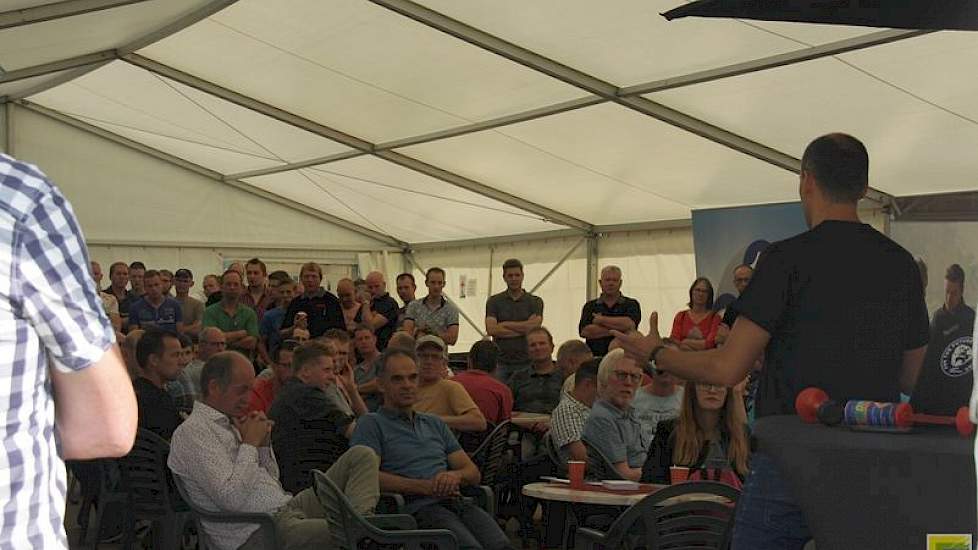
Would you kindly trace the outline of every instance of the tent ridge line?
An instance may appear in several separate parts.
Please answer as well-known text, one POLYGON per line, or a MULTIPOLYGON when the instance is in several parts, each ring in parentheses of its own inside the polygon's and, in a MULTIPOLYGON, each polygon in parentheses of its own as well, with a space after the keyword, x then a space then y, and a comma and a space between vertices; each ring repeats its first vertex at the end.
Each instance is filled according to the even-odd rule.
POLYGON ((150 156, 164 162, 184 169, 220 183, 234 187, 248 193, 265 199, 322 221, 357 233, 389 246, 404 248, 408 243, 395 238, 361 226, 357 224, 259 188, 242 181, 232 180, 225 180, 223 175, 215 171, 101 128, 33 102, 23 99, 13 102, 22 107, 33 112, 68 125, 77 129, 150 156))
POLYGON ((552 222, 586 231, 590 230, 591 224, 567 214, 524 200, 484 184, 413 158, 396 152, 378 149, 375 144, 254 98, 245 95, 199 77, 137 54, 123 56, 124 61, 140 68, 181 83, 297 128, 334 141, 417 172, 545 218, 552 222))

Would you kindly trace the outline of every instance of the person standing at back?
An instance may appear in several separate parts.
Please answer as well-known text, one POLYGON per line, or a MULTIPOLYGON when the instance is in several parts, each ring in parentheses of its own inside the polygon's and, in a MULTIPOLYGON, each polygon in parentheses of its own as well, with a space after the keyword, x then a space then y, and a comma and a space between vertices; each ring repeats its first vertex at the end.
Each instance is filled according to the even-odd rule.
POLYGON ((485 320, 486 332, 500 348, 496 377, 505 383, 514 372, 530 366, 526 334, 542 325, 544 304, 542 299, 529 293, 523 289, 524 272, 522 263, 516 259, 508 259, 503 264, 503 278, 507 286, 506 290, 487 299, 485 320))
POLYGON ((114 330, 101 305, 99 294, 88 272, 89 259, 81 231, 71 207, 58 188, 35 167, 0 154, 0 288, 0 321, 4 328, 0 348, 0 422, 4 426, 0 484, 4 513, 0 515, 0 548, 68 549, 64 523, 67 481, 63 460, 122 456, 129 452, 136 434, 137 412, 135 395, 115 340, 114 330))
MULTIPOLYGON (((901 392, 910 394, 916 382, 928 342, 928 319, 919 270, 908 251, 858 219, 858 201, 868 192, 868 154, 863 144, 851 136, 837 133, 819 137, 810 143, 802 156, 799 192, 809 231, 769 246, 759 259, 752 280, 739 299, 730 306, 739 314, 723 347, 691 353, 665 348, 657 332, 655 313, 649 336, 616 334, 625 349, 636 358, 654 360, 657 367, 686 380, 731 387, 741 382, 763 351, 765 358, 756 398, 757 426, 770 415, 793 414, 796 395, 806 387, 820 387, 839 403, 854 399, 897 402, 901 392)), ((738 506, 733 541, 734 550, 800 549, 812 538, 801 510, 790 491, 781 468, 762 447, 750 459, 750 470, 738 506)))

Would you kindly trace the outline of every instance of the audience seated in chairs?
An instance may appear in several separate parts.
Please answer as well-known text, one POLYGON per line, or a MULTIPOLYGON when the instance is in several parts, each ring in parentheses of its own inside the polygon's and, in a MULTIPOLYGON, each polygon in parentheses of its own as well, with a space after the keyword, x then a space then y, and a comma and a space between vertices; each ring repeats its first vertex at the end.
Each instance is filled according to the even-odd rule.
MULTIPOLYGON (((455 534, 462 548, 495 550, 512 547, 506 535, 487 512, 460 496, 461 487, 479 485, 480 471, 460 446, 444 421, 437 416, 414 411, 418 395, 419 372, 414 355, 409 351, 393 348, 384 353, 379 381, 385 402, 378 412, 367 414, 359 420, 350 444, 371 447, 380 458, 380 486, 385 491, 400 493, 406 497, 406 512, 412 514, 421 528, 447 528, 455 534)), ((423 349, 432 349, 423 345, 423 337, 418 344, 423 349)))
POLYGON ((514 410, 524 412, 550 414, 559 402, 564 378, 563 374, 557 367, 552 358, 554 348, 553 337, 545 327, 538 327, 528 332, 526 336, 528 351, 531 363, 528 368, 519 370, 513 374, 507 382, 513 392, 514 402, 514 410))
POLYGON ((176 379, 163 385, 165 389, 173 399, 178 411, 183 415, 189 414, 192 409, 196 396, 194 384, 187 369, 192 363, 194 359, 193 343, 191 337, 186 334, 179 334, 179 339, 181 347, 181 352, 179 361, 180 373, 176 379))
POLYGON ((746 416, 739 393, 725 387, 711 384, 687 382, 679 418, 660 422, 642 473, 642 481, 663 484, 670 484, 670 467, 676 465, 690 468, 690 479, 721 481, 740 489, 748 470, 749 448, 746 416))
POLYGON ((453 380, 463 386, 488 422, 497 425, 511 418, 514 402, 512 392, 509 387, 495 379, 492 375, 496 368, 499 351, 498 347, 494 342, 487 340, 480 340, 471 347, 467 359, 468 369, 455 375, 453 380))
POLYGON ((445 344, 437 335, 424 335, 417 340, 416 351, 420 364, 419 384, 415 391, 417 398, 413 410, 438 416, 449 428, 461 432, 485 432, 487 425, 485 417, 463 386, 453 381, 444 379, 444 373, 447 368, 447 353, 445 344))
POLYGON ((287 382, 293 375, 293 355, 298 343, 292 340, 286 340, 273 351, 272 363, 266 370, 271 372, 271 376, 266 375, 265 371, 260 374, 252 389, 248 411, 261 411, 267 414, 277 396, 284 388, 287 382))
MULTIPOLYGON (((187 496, 196 508, 217 512, 239 513, 244 512, 274 514, 279 548, 332 547, 330 532, 339 529, 337 518, 327 516, 325 509, 337 509, 337 503, 320 500, 310 488, 294 496, 284 490, 278 480, 278 465, 270 444, 272 424, 261 412, 247 413, 250 390, 255 378, 253 365, 238 352, 223 352, 211 357, 204 366, 201 379, 203 398, 195 404, 192 415, 173 434, 168 466, 183 484, 187 496)), ((349 497, 358 513, 371 514, 379 496, 376 454, 369 449, 355 446, 345 453, 325 474, 349 497)), ((260 536, 256 536, 257 526, 252 524, 223 524, 205 520, 200 523, 209 540, 217 544, 218 550, 251 549, 262 547, 260 536)))
POLYGON ((136 348, 136 354, 142 373, 133 383, 137 400, 139 418, 138 423, 139 427, 146 429, 167 440, 171 438, 174 431, 183 421, 173 397, 163 388, 167 382, 175 381, 180 375, 182 348, 179 338, 176 333, 150 327, 140 338, 136 348))
POLYGON ((353 367, 353 371, 357 389, 370 412, 376 411, 379 406, 381 398, 376 381, 380 357, 380 352, 377 347, 377 338, 372 328, 368 325, 360 323, 356 326, 353 332, 353 343, 360 362, 353 367))
POLYGON ((572 339, 561 344, 557 350, 556 359, 557 368, 562 372, 564 379, 562 390, 565 394, 572 392, 575 382, 575 373, 584 362, 591 360, 594 356, 590 348, 582 341, 576 339, 572 339))
POLYGON ((587 461, 587 452, 581 440, 585 424, 597 395, 597 378, 600 359, 592 359, 583 363, 577 371, 573 391, 565 394, 551 416, 549 436, 557 453, 557 457, 560 462, 557 466, 566 469, 567 460, 587 461))
MULTIPOLYGON (((664 371, 655 371, 650 383, 644 385, 637 390, 632 405, 643 430, 646 439, 650 441, 654 438, 658 424, 662 421, 675 418, 679 415, 684 392, 684 385, 675 376, 664 371)), ((663 341, 663 345, 672 349, 678 349, 678 344, 667 337, 663 341)))
POLYGON ((601 361, 598 373, 598 386, 599 398, 595 401, 583 430, 583 439, 606 457, 623 478, 637 481, 641 476, 642 468, 645 463, 650 442, 646 440, 631 403, 642 379, 642 371, 633 359, 626 356, 623 350, 617 349, 608 353, 601 361))

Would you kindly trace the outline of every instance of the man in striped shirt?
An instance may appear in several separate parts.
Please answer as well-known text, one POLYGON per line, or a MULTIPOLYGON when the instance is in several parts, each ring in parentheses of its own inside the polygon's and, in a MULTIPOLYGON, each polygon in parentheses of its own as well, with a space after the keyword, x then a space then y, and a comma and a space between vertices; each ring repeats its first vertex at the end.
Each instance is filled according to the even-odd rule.
POLYGON ((88 270, 89 259, 77 220, 62 193, 35 167, 0 154, 0 362, 0 421, 4 435, 0 472, 0 549, 29 548, 68 549, 63 525, 66 485, 64 458, 86 459, 127 454, 133 443, 137 418, 135 396, 115 341, 115 335, 88 270))

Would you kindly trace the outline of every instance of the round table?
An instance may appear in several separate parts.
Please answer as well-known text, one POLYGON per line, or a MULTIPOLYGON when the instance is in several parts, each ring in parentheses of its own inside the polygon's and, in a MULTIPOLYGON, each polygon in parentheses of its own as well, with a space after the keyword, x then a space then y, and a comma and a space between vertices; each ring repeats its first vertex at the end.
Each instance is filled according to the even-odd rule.
POLYGON ((650 494, 664 487, 663 485, 643 485, 642 489, 635 491, 618 491, 612 492, 608 491, 581 489, 572 489, 569 485, 546 482, 536 482, 525 485, 522 489, 524 496, 544 500, 597 505, 620 506, 629 506, 638 502, 650 494))
POLYGON ((549 423, 551 418, 550 415, 537 413, 520 412, 516 411, 512 413, 511 419, 511 423, 522 428, 528 428, 538 423, 549 423))

